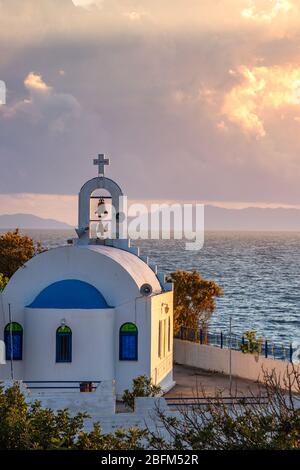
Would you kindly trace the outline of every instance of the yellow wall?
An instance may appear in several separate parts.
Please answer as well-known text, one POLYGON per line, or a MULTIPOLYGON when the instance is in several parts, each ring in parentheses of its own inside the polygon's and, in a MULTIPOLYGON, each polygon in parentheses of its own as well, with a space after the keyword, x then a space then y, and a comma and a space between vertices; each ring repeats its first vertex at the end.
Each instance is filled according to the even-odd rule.
POLYGON ((161 382, 172 369, 173 365, 173 292, 172 291, 151 297, 151 308, 152 312, 151 319, 151 365, 150 363, 151 376, 153 383, 158 384, 161 382), (159 345, 159 325, 161 323, 160 348, 159 345), (170 336, 167 334, 170 330, 170 336), (169 325, 169 320, 170 322, 170 328, 169 325))

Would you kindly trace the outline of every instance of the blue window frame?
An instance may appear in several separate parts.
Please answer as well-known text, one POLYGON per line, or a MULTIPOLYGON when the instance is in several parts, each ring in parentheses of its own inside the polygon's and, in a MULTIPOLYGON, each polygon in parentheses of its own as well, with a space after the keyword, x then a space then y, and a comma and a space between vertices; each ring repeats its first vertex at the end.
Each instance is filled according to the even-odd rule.
POLYGON ((120 327, 119 338, 119 359, 126 361, 138 361, 138 330, 135 324, 131 323, 125 323, 120 327))
POLYGON ((56 362, 61 363, 68 363, 72 362, 72 331, 68 326, 64 325, 57 329, 56 334, 56 362))
POLYGON ((13 322, 6 325, 4 331, 4 339, 6 351, 6 361, 13 359, 14 360, 22 360, 23 338, 23 328, 19 323, 13 322))

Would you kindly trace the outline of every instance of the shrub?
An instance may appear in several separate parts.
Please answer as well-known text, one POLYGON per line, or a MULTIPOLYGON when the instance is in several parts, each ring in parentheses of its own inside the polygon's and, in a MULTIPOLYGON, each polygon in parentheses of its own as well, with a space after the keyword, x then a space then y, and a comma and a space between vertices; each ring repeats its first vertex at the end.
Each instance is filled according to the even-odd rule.
POLYGON ((300 450, 300 374, 296 367, 289 365, 283 375, 276 374, 274 370, 272 372, 264 371, 264 382, 258 392, 247 391, 248 398, 234 396, 233 404, 228 404, 219 390, 217 397, 207 396, 203 390, 195 396, 195 402, 192 407, 180 406, 177 416, 171 416, 158 406, 155 417, 155 432, 148 429, 150 437, 150 447, 157 449, 165 449, 183 450, 187 449, 200 450, 300 450))
POLYGON ((0 273, 0 291, 3 291, 7 284, 9 280, 8 276, 7 278, 3 273, 0 273))
POLYGON ((100 423, 95 423, 92 430, 88 432, 83 431, 87 413, 79 413, 72 417, 67 409, 63 409, 56 412, 48 408, 43 408, 38 400, 27 404, 19 385, 17 383, 5 390, 0 386, 0 450, 22 450, 37 449, 41 450, 78 449, 110 450, 115 449, 126 450, 143 448, 142 442, 147 431, 136 428, 125 430, 120 428, 113 434, 102 434, 100 423))
POLYGON ((256 336, 256 332, 254 331, 248 331, 244 332, 243 336, 246 341, 242 344, 241 344, 240 348, 243 353, 258 354, 260 353, 261 340, 257 339, 256 336))
POLYGON ((144 375, 136 377, 133 381, 132 392, 127 389, 124 392, 122 399, 127 407, 133 410, 134 408, 134 399, 137 397, 155 397, 161 393, 161 387, 153 384, 152 383, 151 379, 144 375))

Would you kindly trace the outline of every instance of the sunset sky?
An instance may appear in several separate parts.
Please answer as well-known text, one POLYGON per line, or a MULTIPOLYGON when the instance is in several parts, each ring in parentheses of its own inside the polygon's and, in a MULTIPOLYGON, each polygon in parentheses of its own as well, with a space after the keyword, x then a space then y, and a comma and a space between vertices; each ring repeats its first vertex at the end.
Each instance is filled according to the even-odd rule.
POLYGON ((76 213, 76 195, 84 181, 97 174, 91 160, 99 153, 105 153, 112 158, 107 174, 118 181, 130 199, 208 201, 227 207, 244 207, 248 205, 300 207, 300 0, 94 0, 0 0, 0 79, 6 83, 7 91, 6 104, 0 105, 0 213, 26 212, 73 223, 76 213))

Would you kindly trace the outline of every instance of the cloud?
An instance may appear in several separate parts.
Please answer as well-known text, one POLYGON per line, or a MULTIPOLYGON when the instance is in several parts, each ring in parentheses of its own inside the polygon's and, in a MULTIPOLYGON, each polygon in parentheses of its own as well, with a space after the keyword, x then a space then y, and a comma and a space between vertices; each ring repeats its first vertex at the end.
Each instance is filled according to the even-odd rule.
POLYGON ((130 21, 137 22, 139 21, 144 17, 149 15, 145 12, 133 10, 134 11, 126 12, 125 11, 124 16, 128 18, 130 21))
MULTIPOLYGON (((241 17, 241 10, 249 8, 248 0, 189 0, 188 5, 180 0, 104 0, 97 3, 98 7, 81 8, 69 0, 2 0, 0 4, 1 78, 7 85, 7 104, 0 107, 0 153, 1 165, 0 188, 2 193, 30 193, 76 194, 83 182, 95 174, 91 160, 99 152, 110 154, 112 164, 106 173, 118 181, 127 195, 132 198, 193 199, 252 201, 254 197, 261 201, 291 203, 299 201, 300 160, 298 86, 299 9, 292 0, 293 10, 286 12, 282 10, 270 21, 241 17)), ((263 9, 269 14, 275 3, 255 2, 252 16, 263 9)))
POLYGON ((291 12, 294 6, 292 2, 288 0, 250 0, 247 8, 243 9, 241 13, 244 18, 246 18, 257 21, 270 22, 278 17, 278 16, 289 13, 291 12))
POLYGON ((237 124, 246 132, 252 133, 259 137, 264 137, 266 134, 266 127, 268 119, 271 116, 274 120, 274 112, 280 114, 280 110, 289 107, 299 114, 300 94, 300 67, 296 67, 292 65, 282 66, 264 67, 264 66, 249 68, 241 65, 238 71, 241 77, 241 82, 232 88, 225 96, 222 112, 231 121, 237 124))
POLYGON ((76 6, 84 6, 82 7, 88 6, 92 4, 100 3, 101 2, 102 4, 101 0, 72 0, 73 4, 76 6))
POLYGON ((32 72, 28 74, 29 75, 25 78, 24 83, 25 87, 30 90, 36 90, 44 92, 50 91, 51 88, 44 82, 41 76, 42 75, 32 72))
POLYGON ((23 118, 39 126, 44 124, 53 132, 63 132, 68 125, 70 120, 78 118, 80 111, 80 106, 78 102, 72 95, 64 93, 58 93, 44 81, 42 76, 35 72, 31 72, 24 78, 24 87, 29 91, 29 96, 9 106, 2 107, 2 111, 4 118, 13 119, 23 118))

